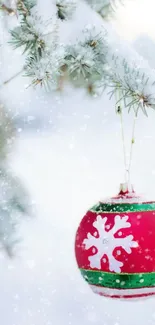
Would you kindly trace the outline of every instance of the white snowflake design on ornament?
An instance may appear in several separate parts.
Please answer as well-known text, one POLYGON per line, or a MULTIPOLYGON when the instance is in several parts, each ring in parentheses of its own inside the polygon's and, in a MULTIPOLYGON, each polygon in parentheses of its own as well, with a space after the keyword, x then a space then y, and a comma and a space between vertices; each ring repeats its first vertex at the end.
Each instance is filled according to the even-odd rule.
POLYGON ((108 226, 105 226, 107 219, 107 217, 102 218, 99 214, 93 224, 93 225, 98 231, 99 237, 94 237, 98 234, 95 232, 93 237, 90 233, 87 234, 87 238, 83 241, 86 250, 92 247, 96 247, 92 249, 92 253, 97 252, 88 258, 90 262, 90 267, 94 268, 101 269, 101 261, 104 255, 108 256, 109 266, 109 270, 117 273, 121 273, 121 267, 123 266, 123 262, 116 260, 113 254, 114 249, 118 247, 122 247, 128 254, 131 254, 131 248, 135 248, 138 247, 138 243, 133 240, 133 236, 129 235, 123 238, 115 238, 114 236, 118 230, 119 231, 118 236, 122 235, 121 229, 127 228, 131 227, 131 223, 127 222, 128 216, 121 217, 120 215, 116 215, 114 221, 114 225, 112 229, 108 231, 108 226))

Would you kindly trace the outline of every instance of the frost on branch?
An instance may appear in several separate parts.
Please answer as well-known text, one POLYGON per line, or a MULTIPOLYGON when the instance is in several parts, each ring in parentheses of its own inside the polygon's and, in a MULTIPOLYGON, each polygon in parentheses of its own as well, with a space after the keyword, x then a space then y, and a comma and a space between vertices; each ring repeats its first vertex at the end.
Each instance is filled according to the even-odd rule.
MULTIPOLYGON (((58 29, 60 22, 58 18, 55 25, 52 20, 45 22, 35 12, 35 2, 28 0, 23 1, 18 0, 18 7, 21 6, 22 17, 20 25, 11 32, 12 36, 12 42, 15 47, 23 46, 27 56, 25 65, 26 75, 32 77, 32 85, 44 85, 48 88, 53 87, 56 82, 57 78, 65 80, 66 76, 75 85, 79 87, 85 87, 92 94, 102 94, 106 88, 110 98, 115 94, 117 103, 130 111, 132 108, 137 114, 140 108, 146 116, 149 108, 155 108, 155 71, 150 69, 148 65, 140 56, 133 51, 122 41, 120 50, 118 50, 120 43, 120 38, 117 43, 114 38, 111 42, 111 35, 105 30, 104 26, 100 26, 100 30, 97 32, 95 27, 88 26, 82 31, 80 36, 73 43, 65 45, 65 50, 64 57, 57 57, 57 52, 60 48, 60 44, 58 29)), ((69 14, 74 12, 72 10, 76 1, 66 0, 55 0, 57 11, 57 15, 63 20, 67 18, 69 14)), ((116 5, 118 1, 112 0, 95 0, 86 0, 99 14, 107 7, 116 5)))
POLYGON ((65 55, 65 61, 69 75, 74 82, 79 85, 84 86, 88 85, 89 83, 93 83, 98 80, 101 80, 102 76, 104 73, 105 62, 105 58, 107 50, 106 38, 104 33, 97 33, 94 26, 90 28, 86 28, 82 31, 81 40, 77 40, 75 44, 66 46, 65 55))
POLYGON ((34 15, 30 15, 32 16, 27 16, 23 21, 22 19, 20 26, 17 27, 12 30, 11 33, 12 38, 11 43, 13 44, 14 48, 17 48, 23 46, 24 48, 24 52, 29 52, 41 54, 44 49, 46 44, 46 40, 45 31, 50 24, 52 23, 51 21, 43 22, 40 16, 34 15))
POLYGON ((28 7, 28 12, 24 17, 24 14, 19 26, 11 31, 12 41, 11 41, 15 48, 23 46, 24 47, 24 51, 27 55, 24 67, 24 75, 30 77, 32 80, 31 84, 35 86, 38 85, 44 86, 47 89, 51 89, 57 84, 57 80, 61 72, 60 66, 63 65, 62 54, 62 48, 59 43, 58 34, 58 26, 50 19, 47 21, 43 21, 41 17, 34 13, 31 12, 31 7, 33 7, 34 3, 29 1, 27 2, 20 1, 20 6, 24 5, 27 10, 28 7))
POLYGON ((114 95, 116 95, 118 101, 117 102, 118 105, 122 105, 129 110, 134 109, 136 114, 137 114, 140 108, 146 116, 147 114, 147 108, 155 108, 155 95, 154 97, 155 89, 155 71, 150 68, 147 62, 136 53, 132 49, 127 52, 128 48, 124 47, 121 52, 118 51, 117 55, 110 48, 107 58, 107 67, 109 64, 109 67, 107 79, 109 80, 106 85, 112 89, 107 93, 110 95, 110 99, 114 95))
POLYGON ((63 54, 59 49, 55 49, 55 51, 45 51, 42 56, 43 57, 33 56, 28 58, 26 62, 25 69, 25 75, 31 78, 32 80, 32 85, 36 86, 37 85, 43 86, 48 90, 56 88, 58 82, 58 78, 61 74, 61 67, 63 64, 63 54))
POLYGON ((56 0, 57 13, 57 17, 62 20, 66 20, 71 19, 76 9, 77 1, 78 0, 56 0))
POLYGON ((36 0, 17 0, 17 9, 19 13, 20 14, 24 16, 25 17, 31 14, 31 12, 32 8, 36 6, 37 2, 36 0))

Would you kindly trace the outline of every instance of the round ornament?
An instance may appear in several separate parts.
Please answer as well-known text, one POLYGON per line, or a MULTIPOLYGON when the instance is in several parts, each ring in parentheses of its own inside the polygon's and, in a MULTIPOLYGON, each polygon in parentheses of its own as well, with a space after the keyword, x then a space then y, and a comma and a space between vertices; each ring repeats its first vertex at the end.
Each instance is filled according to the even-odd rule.
POLYGON ((120 192, 117 196, 107 200, 101 201, 91 208, 88 211, 82 220, 76 233, 75 246, 75 251, 77 263, 81 273, 84 278, 88 283, 93 291, 100 295, 113 298, 134 298, 150 296, 155 294, 155 202, 149 202, 136 195, 134 191, 129 191, 126 187, 121 186, 120 192))

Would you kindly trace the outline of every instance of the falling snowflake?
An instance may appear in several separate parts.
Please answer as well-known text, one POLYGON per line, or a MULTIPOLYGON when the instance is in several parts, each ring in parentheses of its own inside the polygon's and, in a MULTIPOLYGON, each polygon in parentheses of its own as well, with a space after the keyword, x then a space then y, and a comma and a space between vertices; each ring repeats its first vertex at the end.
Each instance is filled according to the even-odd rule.
POLYGON ((107 217, 102 218, 99 214, 96 220, 92 225, 98 230, 99 238, 95 237, 97 233, 96 231, 93 236, 88 232, 87 237, 83 242, 86 250, 93 247, 92 252, 96 254, 89 256, 90 267, 94 268, 101 269, 101 262, 104 254, 108 257, 109 265, 109 270, 117 273, 121 273, 121 267, 123 266, 123 262, 119 261, 113 256, 113 252, 116 247, 121 247, 129 254, 131 254, 131 248, 135 248, 138 247, 138 243, 135 241, 133 241, 133 236, 129 235, 123 238, 115 238, 114 236, 118 230, 118 236, 122 235, 121 229, 131 227, 131 223, 127 222, 128 216, 121 217, 120 215, 115 215, 114 225, 112 229, 108 231, 105 229, 108 229, 108 226, 105 226, 107 219, 107 217))

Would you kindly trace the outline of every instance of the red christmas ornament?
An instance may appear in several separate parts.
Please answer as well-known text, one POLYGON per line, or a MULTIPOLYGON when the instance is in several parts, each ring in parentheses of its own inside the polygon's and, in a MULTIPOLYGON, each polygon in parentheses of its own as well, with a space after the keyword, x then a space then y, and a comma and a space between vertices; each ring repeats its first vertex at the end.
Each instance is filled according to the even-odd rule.
POLYGON ((98 203, 89 210, 83 218, 77 231, 75 243, 75 253, 78 266, 84 278, 88 283, 93 291, 100 295, 113 298, 134 298, 155 295, 155 202, 146 202, 136 195, 134 191, 130 192, 122 186, 119 195, 110 199, 98 203))

